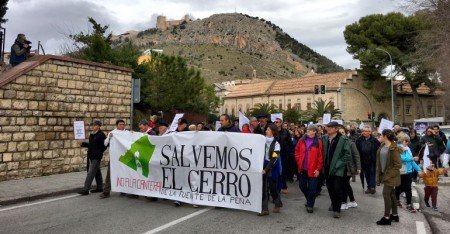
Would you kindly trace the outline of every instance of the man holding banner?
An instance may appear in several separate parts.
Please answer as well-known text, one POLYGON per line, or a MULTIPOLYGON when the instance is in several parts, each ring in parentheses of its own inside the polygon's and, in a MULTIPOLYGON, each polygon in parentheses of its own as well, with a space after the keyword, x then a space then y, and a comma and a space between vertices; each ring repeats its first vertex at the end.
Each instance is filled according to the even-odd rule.
POLYGON ((222 114, 219 119, 221 126, 218 130, 218 131, 223 132, 240 132, 240 130, 232 123, 229 115, 227 114, 222 114))

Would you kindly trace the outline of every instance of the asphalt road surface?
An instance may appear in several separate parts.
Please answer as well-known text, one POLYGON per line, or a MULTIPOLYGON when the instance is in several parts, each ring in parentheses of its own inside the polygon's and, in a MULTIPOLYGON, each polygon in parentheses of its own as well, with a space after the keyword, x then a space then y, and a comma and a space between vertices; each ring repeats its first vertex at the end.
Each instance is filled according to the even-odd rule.
POLYGON ((352 183, 358 207, 342 211, 341 219, 334 219, 328 209, 330 202, 326 188, 316 201, 316 206, 313 214, 307 214, 304 205, 305 201, 296 184, 290 184, 289 194, 281 196, 284 206, 279 214, 272 213, 268 216, 258 217, 255 213, 229 209, 220 209, 209 207, 195 208, 185 203, 182 207, 175 207, 171 201, 161 201, 155 202, 149 201, 144 198, 134 199, 128 198, 114 192, 109 199, 99 199, 97 193, 86 196, 71 195, 4 207, 0 207, 0 233, 157 233, 281 233, 285 232, 294 233, 425 233, 432 233, 423 214, 419 212, 414 214, 408 212, 404 209, 400 209, 400 223, 395 223, 391 226, 378 226, 374 223, 383 215, 383 202, 380 188, 375 195, 367 195, 363 194, 360 182, 352 183))

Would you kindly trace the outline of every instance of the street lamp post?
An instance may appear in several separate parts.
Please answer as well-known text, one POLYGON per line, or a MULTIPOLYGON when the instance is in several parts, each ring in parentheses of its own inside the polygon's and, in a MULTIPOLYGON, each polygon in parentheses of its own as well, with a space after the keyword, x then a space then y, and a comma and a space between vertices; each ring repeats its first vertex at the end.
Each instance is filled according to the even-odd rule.
POLYGON ((395 122, 395 115, 394 98, 394 77, 392 77, 392 70, 393 66, 392 62, 392 58, 389 52, 380 48, 376 48, 376 50, 379 50, 384 52, 388 54, 390 61, 390 70, 389 75, 391 78, 391 109, 392 121, 395 122))

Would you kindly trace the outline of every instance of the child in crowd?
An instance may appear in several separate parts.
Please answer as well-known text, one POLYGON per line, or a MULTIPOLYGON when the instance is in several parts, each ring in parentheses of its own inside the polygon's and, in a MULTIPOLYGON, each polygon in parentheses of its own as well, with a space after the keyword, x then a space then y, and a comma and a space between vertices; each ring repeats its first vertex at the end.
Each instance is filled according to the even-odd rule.
POLYGON ((425 197, 424 199, 426 207, 430 207, 429 202, 430 195, 431 197, 433 210, 438 211, 437 205, 438 183, 438 179, 439 175, 444 175, 448 171, 444 169, 436 169, 434 164, 430 164, 430 165, 424 173, 419 174, 419 177, 423 178, 423 179, 425 186, 424 190, 425 192, 425 197))

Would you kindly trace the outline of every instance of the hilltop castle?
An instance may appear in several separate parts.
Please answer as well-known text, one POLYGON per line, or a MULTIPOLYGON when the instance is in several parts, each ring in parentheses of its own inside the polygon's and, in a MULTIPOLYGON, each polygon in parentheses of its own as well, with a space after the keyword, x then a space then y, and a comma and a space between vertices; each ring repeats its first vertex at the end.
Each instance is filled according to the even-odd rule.
POLYGON ((188 14, 187 14, 180 20, 170 20, 168 21, 166 16, 161 16, 163 15, 158 16, 157 19, 156 28, 162 30, 162 31, 166 30, 170 27, 179 25, 183 23, 184 22, 190 22, 191 20, 188 14))

